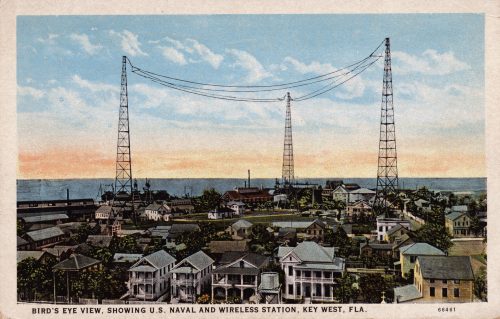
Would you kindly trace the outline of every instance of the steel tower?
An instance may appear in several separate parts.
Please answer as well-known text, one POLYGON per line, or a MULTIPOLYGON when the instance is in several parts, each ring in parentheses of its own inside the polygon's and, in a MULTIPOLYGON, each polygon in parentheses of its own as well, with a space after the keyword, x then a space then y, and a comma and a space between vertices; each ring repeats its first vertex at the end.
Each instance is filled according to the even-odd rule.
POLYGON ((128 108, 127 74, 126 69, 127 57, 123 55, 122 62, 121 85, 118 130, 117 148, 116 165, 115 190, 115 199, 119 200, 131 197, 133 192, 132 173, 132 168, 130 146, 129 115, 128 108))
POLYGON ((283 155, 282 176, 283 184, 289 184, 293 183, 294 179, 294 170, 293 147, 292 136, 291 113, 291 108, 290 103, 291 99, 289 91, 287 92, 286 99, 286 112, 285 127, 284 146, 283 155))
POLYGON ((380 127, 379 148, 377 178, 377 185, 375 201, 375 208, 386 215, 389 213, 389 204, 387 200, 387 194, 396 193, 399 188, 398 178, 397 161, 396 140, 394 114, 392 76, 390 46, 390 38, 385 38, 385 58, 384 69, 380 127))

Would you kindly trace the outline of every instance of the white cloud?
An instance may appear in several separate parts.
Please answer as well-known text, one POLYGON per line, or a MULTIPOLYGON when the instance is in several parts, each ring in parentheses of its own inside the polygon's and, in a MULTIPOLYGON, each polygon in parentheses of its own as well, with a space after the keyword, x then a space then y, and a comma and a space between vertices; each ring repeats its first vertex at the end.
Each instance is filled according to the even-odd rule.
POLYGON ((453 52, 438 53, 436 50, 428 49, 419 56, 413 55, 400 51, 393 52, 392 56, 395 60, 393 63, 393 69, 401 74, 416 73, 420 73, 430 75, 445 75, 461 71, 467 70, 471 68, 468 64, 456 58, 453 52))
POLYGON ((17 92, 19 96, 29 96, 37 100, 41 99, 45 94, 43 91, 32 87, 26 86, 18 86, 17 88, 17 92))
POLYGON ((93 55, 100 51, 100 50, 104 46, 100 45, 95 45, 91 43, 87 34, 78 34, 74 33, 70 35, 70 38, 74 41, 80 44, 80 45, 84 50, 86 52, 91 55, 93 55))
POLYGON ((141 50, 141 44, 138 39, 138 35, 131 32, 127 30, 123 30, 122 32, 117 32, 113 30, 109 31, 110 36, 115 36, 121 38, 121 46, 123 51, 132 56, 147 56, 148 54, 141 50))
POLYGON ((114 85, 107 84, 105 83, 93 82, 83 79, 78 75, 73 75, 72 77, 72 81, 80 87, 83 88, 90 90, 92 92, 100 92, 107 91, 117 93, 119 92, 119 87, 114 85))
POLYGON ((48 44, 52 45, 56 43, 56 41, 55 40, 60 36, 57 34, 49 33, 46 38, 39 37, 38 36, 37 41, 44 44, 48 44))
POLYGON ((247 52, 235 49, 228 49, 227 52, 234 56, 236 60, 232 66, 235 67, 239 67, 247 71, 248 73, 245 79, 246 82, 251 83, 255 83, 267 78, 272 77, 272 74, 265 69, 262 65, 254 56, 247 52))
POLYGON ((302 74, 310 73, 319 74, 317 75, 329 73, 336 71, 336 69, 330 64, 323 64, 317 61, 314 61, 309 64, 303 63, 292 57, 286 56, 284 62, 292 65, 296 71, 302 74))
POLYGON ((137 84, 130 86, 130 95, 139 108, 155 108, 163 106, 167 107, 171 104, 172 100, 166 89, 153 87, 145 84, 137 84), (136 95, 133 94, 140 94, 140 97, 136 95))
POLYGON ((166 59, 171 61, 180 65, 185 65, 188 63, 187 62, 182 52, 178 51, 177 49, 170 47, 158 47, 162 49, 162 54, 166 59))
POLYGON ((216 54, 212 51, 206 46, 193 39, 187 39, 186 42, 195 50, 202 60, 203 60, 209 63, 214 69, 218 69, 220 65, 224 58, 221 54, 216 54))

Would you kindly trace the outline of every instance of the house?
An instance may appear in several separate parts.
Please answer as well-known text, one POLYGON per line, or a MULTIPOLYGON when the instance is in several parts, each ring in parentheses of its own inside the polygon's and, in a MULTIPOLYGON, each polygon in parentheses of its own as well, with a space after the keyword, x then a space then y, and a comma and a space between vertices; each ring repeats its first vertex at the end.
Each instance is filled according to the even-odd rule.
POLYGON ((417 257, 422 256, 444 256, 445 254, 444 252, 433 246, 426 243, 414 243, 409 245, 401 247, 400 250, 400 257, 401 273, 403 278, 408 278, 409 276, 413 276, 413 271, 417 257))
POLYGON ((392 252, 393 250, 393 258, 397 260, 400 256, 400 248, 414 243, 416 242, 414 238, 413 239, 413 234, 408 233, 403 235, 399 238, 398 238, 392 243, 393 245, 392 252))
POLYGON ((467 237, 472 236, 470 228, 471 223, 471 219, 467 212, 459 211, 453 211, 453 212, 445 216, 445 227, 449 234, 453 237, 467 237))
POLYGON ((367 201, 363 200, 359 200, 352 203, 349 203, 347 206, 346 218, 352 221, 353 216, 357 216, 358 217, 362 214, 366 216, 371 215, 373 211, 372 207, 367 201))
POLYGON ((95 215, 95 219, 101 221, 106 221, 113 218, 115 213, 114 209, 112 206, 106 205, 102 205, 96 210, 95 215))
POLYGON ((57 213, 53 214, 47 214, 35 216, 30 215, 28 216, 22 217, 21 220, 26 224, 38 224, 42 223, 54 225, 59 224, 69 219, 68 215, 66 214, 60 213, 57 213))
POLYGON ((296 228, 284 227, 280 227, 277 236, 277 242, 280 243, 289 243, 297 240, 297 230, 296 228))
POLYGON ((25 250, 30 250, 34 248, 34 245, 33 245, 28 241, 19 236, 17 236, 17 249, 18 251, 25 250))
POLYGON ((411 229, 411 225, 409 220, 405 220, 398 218, 386 217, 383 215, 379 215, 376 220, 377 228, 377 240, 382 241, 383 241, 387 231, 388 231, 392 228, 398 225, 400 225, 408 229, 411 229))
POLYGON ((187 198, 184 198, 180 199, 174 199, 168 202, 167 203, 167 207, 168 206, 174 211, 181 213, 193 213, 194 211, 194 206, 192 203, 191 199, 187 198))
POLYGON ((210 252, 210 254, 215 255, 221 255, 228 252, 247 252, 248 250, 247 240, 226 240, 224 241, 210 241, 208 244, 208 248, 210 252))
POLYGON ((187 257, 179 262, 172 270, 173 278, 172 276, 171 296, 180 302, 187 302, 194 303, 197 295, 210 291, 212 267, 214 260, 207 255, 202 251, 198 251, 198 252, 187 257))
POLYGON ((360 256, 363 257, 371 257, 377 255, 375 256, 384 257, 392 257, 392 250, 393 246, 392 244, 376 242, 369 242, 365 243, 361 243, 360 246, 360 256))
POLYGON ((279 280, 279 274, 275 272, 262 272, 260 282, 258 289, 258 293, 262 300, 265 304, 277 304, 281 303, 281 284, 279 280))
POLYGON ((159 251, 143 257, 129 268, 128 292, 131 299, 148 300, 156 300, 161 296, 169 291, 170 277, 171 276, 170 272, 174 266, 176 259, 163 250, 159 250, 159 251))
POLYGON ((166 242, 168 236, 170 232, 170 230, 172 226, 168 225, 166 226, 158 226, 150 228, 146 231, 151 237, 155 237, 163 239, 162 240, 162 242, 166 242))
POLYGON ((145 256, 142 254, 119 253, 117 253, 113 254, 113 263, 118 264, 131 264, 135 263, 145 256))
POLYGON ((399 239, 405 234, 408 234, 412 232, 409 229, 405 227, 400 224, 398 224, 387 231, 384 236, 384 241, 388 242, 393 243, 399 239))
POLYGON ((287 221, 273 222, 272 226, 280 229, 283 228, 292 228, 296 229, 298 236, 303 238, 307 240, 311 240, 312 239, 322 241, 324 240, 324 235, 326 228, 326 224, 317 219, 312 221, 287 221))
POLYGON ((167 242, 174 242, 178 237, 187 232, 196 232, 201 230, 197 224, 185 223, 187 224, 176 223, 178 224, 172 224, 168 233, 167 238, 167 242))
POLYGON ((220 219, 233 218, 233 215, 235 215, 235 211, 231 208, 227 207, 219 207, 215 209, 208 212, 208 219, 220 219))
POLYGON ((31 258, 41 262, 45 264, 53 262, 57 260, 56 256, 53 255, 48 252, 44 251, 17 251, 17 263, 18 263, 26 259, 31 258))
POLYGON ((88 235, 86 242, 88 244, 94 247, 109 248, 111 244, 111 242, 113 238, 112 236, 102 235, 88 235))
POLYGON ((62 242, 66 237, 65 233, 58 227, 52 227, 43 229, 29 232, 25 234, 25 239, 29 241, 34 247, 39 248, 47 247, 62 242))
POLYGON ((172 216, 171 212, 171 208, 167 206, 163 203, 159 203, 155 202, 156 203, 152 203, 145 208, 145 214, 148 220, 161 221, 169 221, 172 216))
POLYGON ((246 220, 241 219, 229 226, 226 230, 226 232, 227 232, 231 235, 232 239, 237 240, 247 239, 250 237, 251 233, 251 229, 253 225, 252 223, 246 220))
POLYGON ((94 271, 102 269, 101 261, 84 255, 78 254, 72 254, 69 258, 62 261, 53 266, 53 270, 57 270, 68 273, 69 272, 79 272, 94 271))
POLYGON ((345 269, 345 262, 343 258, 335 257, 333 247, 323 247, 312 241, 305 241, 294 247, 288 247, 282 246, 278 247, 277 257, 281 267, 285 271, 284 289, 283 298, 297 301, 306 298, 312 301, 325 301, 330 302, 334 301, 333 292, 333 288, 335 284, 335 278, 341 277, 345 269))
POLYGON ((273 200, 273 196, 265 189, 260 189, 256 187, 247 187, 245 188, 235 188, 234 190, 228 191, 223 194, 222 199, 226 202, 235 201, 242 202, 247 205, 253 205, 267 202, 273 200))
POLYGON ((269 258, 255 253, 245 253, 245 254, 238 256, 229 262, 214 269, 212 273, 212 301, 215 298, 221 298, 227 301, 228 297, 237 298, 244 302, 248 302, 252 296, 257 295, 261 270, 268 265, 269 258))
POLYGON ((372 190, 365 188, 360 188, 352 190, 349 193, 349 199, 348 203, 354 203, 360 201, 369 202, 376 194, 376 192, 372 190))
POLYGON ((227 203, 226 206, 230 208, 234 211, 234 215, 241 216, 243 216, 245 212, 245 205, 243 202, 239 201, 231 201, 227 203))
POLYGON ((462 256, 421 256, 417 258, 414 270, 415 275, 414 284, 396 288, 394 289, 395 301, 401 303, 407 302, 416 303, 455 303, 472 302, 474 298, 473 284, 474 278, 470 257, 462 256))
POLYGON ((70 257, 71 255, 77 251, 78 245, 67 246, 65 245, 55 245, 55 246, 47 248, 43 248, 42 250, 47 252, 51 254, 56 257, 57 260, 60 261, 64 260, 70 257))

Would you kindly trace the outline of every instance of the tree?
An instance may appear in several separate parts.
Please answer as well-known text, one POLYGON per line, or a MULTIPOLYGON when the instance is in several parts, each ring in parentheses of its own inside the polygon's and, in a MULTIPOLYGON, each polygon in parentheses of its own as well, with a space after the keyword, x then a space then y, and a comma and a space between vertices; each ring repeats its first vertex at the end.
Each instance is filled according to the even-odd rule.
POLYGON ((477 297, 483 301, 488 301, 487 294, 487 272, 486 267, 481 267, 477 276, 475 277, 474 282, 474 293, 477 297))
POLYGON ((222 197, 223 196, 214 189, 212 188, 210 189, 204 190, 202 195, 199 199, 199 204, 202 211, 207 211, 215 209, 219 207, 222 197))
POLYGON ((343 228, 339 226, 336 232, 328 228, 325 233, 325 242, 329 243, 333 247, 339 247, 338 255, 345 258, 349 256, 351 252, 352 244, 351 240, 349 238, 343 228))
POLYGON ((421 228, 417 230, 415 234, 416 236, 417 242, 424 242, 436 247, 445 252, 452 246, 451 237, 443 225, 434 223, 425 223, 421 228))
POLYGON ((39 294, 46 296, 50 294, 52 287, 52 267, 56 261, 54 260, 49 260, 46 262, 42 262, 33 258, 28 258, 21 261, 17 264, 17 287, 18 293, 24 294, 25 298, 32 301, 38 293, 39 294))
POLYGON ((262 246, 265 251, 273 251, 276 244, 275 239, 273 234, 268 231, 265 224, 256 224, 251 227, 250 243, 250 247, 255 247, 262 246))
POLYGON ((356 300, 359 294, 359 290, 353 285, 357 282, 353 277, 346 272, 343 276, 337 279, 336 280, 338 284, 335 287, 333 292, 336 299, 340 301, 340 303, 348 303, 352 300, 356 300))
POLYGON ((393 298, 393 288, 395 285, 394 281, 391 277, 385 278, 380 274, 366 274, 359 279, 359 286, 361 294, 363 298, 366 303, 380 303, 382 299, 383 292, 387 302, 392 302, 393 298))

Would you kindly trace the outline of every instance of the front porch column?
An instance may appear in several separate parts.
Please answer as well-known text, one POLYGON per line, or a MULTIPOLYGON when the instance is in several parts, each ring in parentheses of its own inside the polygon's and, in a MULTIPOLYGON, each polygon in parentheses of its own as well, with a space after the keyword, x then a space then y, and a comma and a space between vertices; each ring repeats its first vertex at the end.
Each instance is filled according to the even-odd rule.
POLYGON ((243 300, 243 290, 245 289, 241 288, 240 291, 240 298, 242 302, 243 300))
POLYGON ((225 289, 225 300, 227 303, 228 293, 228 289, 227 288, 223 288, 225 289))
POLYGON ((324 297, 325 297, 325 285, 323 284, 321 284, 321 296, 324 297))
POLYGON ((240 285, 243 285, 243 275, 240 275, 240 285))
POLYGON ((305 295, 304 292, 303 282, 301 280, 300 287, 301 287, 300 294, 298 297, 304 296, 305 295))

